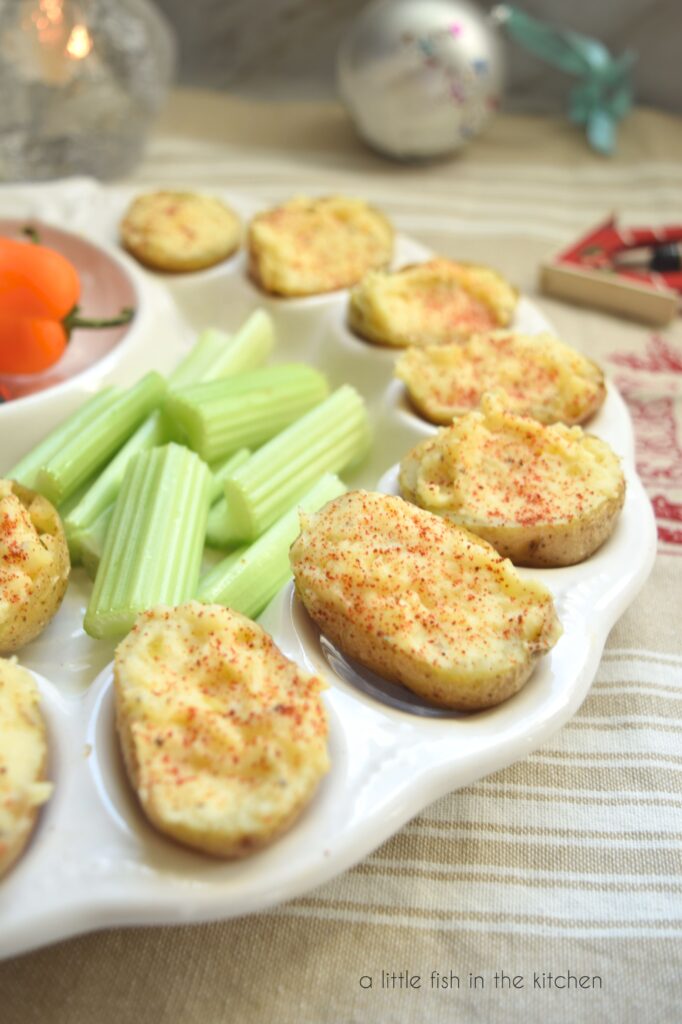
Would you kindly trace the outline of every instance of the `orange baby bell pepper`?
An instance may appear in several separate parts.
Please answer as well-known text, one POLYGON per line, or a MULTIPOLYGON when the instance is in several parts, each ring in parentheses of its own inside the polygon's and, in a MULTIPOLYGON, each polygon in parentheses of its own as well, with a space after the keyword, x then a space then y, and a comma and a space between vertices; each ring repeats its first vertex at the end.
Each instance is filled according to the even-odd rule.
POLYGON ((39 373, 53 365, 63 354, 72 330, 77 327, 99 328, 117 326, 129 322, 134 314, 133 309, 123 309, 118 316, 107 319, 84 319, 77 314, 81 283, 74 265, 57 251, 37 243, 35 233, 27 229, 31 242, 0 237, 0 374, 28 374, 39 373))

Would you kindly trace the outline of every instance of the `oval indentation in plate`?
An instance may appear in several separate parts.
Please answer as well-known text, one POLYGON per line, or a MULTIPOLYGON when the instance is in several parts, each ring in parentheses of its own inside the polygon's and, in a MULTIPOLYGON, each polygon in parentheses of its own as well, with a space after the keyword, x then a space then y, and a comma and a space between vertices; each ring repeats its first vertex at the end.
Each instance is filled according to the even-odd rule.
POLYGON ((452 718, 469 717, 463 713, 436 707, 429 704, 401 684, 387 680, 340 652, 324 635, 320 634, 319 641, 320 647, 327 662, 338 677, 355 688, 392 708, 425 717, 442 718, 452 718))
POLYGON ((126 833, 133 834, 149 827, 128 781, 115 725, 113 679, 110 667, 104 670, 106 681, 101 687, 94 703, 87 727, 87 742, 91 750, 89 765, 97 793, 110 819, 126 833))

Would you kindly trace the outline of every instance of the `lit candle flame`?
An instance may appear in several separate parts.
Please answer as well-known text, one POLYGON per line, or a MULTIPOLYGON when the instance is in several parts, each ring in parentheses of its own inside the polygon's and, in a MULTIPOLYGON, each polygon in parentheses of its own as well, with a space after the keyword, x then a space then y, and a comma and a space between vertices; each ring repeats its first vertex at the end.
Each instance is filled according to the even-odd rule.
POLYGON ((66 52, 73 60, 80 60, 86 57, 92 49, 93 44, 91 36, 86 26, 81 24, 77 24, 73 28, 68 39, 66 46, 66 52))

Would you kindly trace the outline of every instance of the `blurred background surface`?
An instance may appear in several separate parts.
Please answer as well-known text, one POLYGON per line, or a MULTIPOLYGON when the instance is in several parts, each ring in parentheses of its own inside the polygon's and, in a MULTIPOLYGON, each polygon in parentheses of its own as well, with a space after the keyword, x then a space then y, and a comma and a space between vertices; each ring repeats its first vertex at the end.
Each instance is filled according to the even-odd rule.
MULTIPOLYGON (((222 89, 266 99, 322 99, 334 97, 336 48, 344 32, 368 0, 191 0, 155 0, 175 28, 179 46, 179 81, 183 84, 222 89)), ((682 94, 680 68, 680 41, 682 37, 682 1, 673 0, 527 0, 518 4, 522 11, 555 24, 600 39, 615 55, 629 49, 638 54, 635 72, 635 102, 682 113, 682 94)), ((511 43, 507 47, 509 85, 503 106, 513 111, 548 112, 563 108, 571 84, 567 77, 511 43)), ((493 3, 478 2, 480 9, 489 10, 493 3)))

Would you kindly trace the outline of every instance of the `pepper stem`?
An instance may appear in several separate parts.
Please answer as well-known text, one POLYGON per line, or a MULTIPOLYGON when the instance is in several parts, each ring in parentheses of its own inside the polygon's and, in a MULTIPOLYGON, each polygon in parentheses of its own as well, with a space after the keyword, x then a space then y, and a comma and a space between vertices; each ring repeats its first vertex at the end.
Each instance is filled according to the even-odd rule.
POLYGON ((123 308, 119 314, 110 318, 86 318, 78 315, 78 307, 75 307, 68 315, 63 322, 65 328, 69 332, 77 328, 105 328, 123 325, 128 323, 133 317, 135 313, 134 309, 130 307, 123 308))

